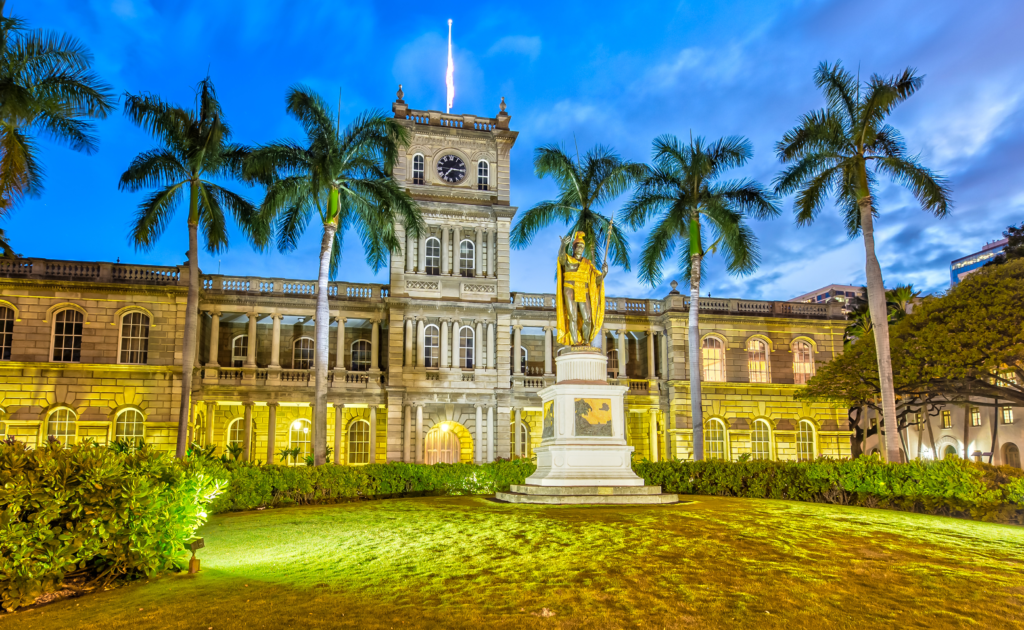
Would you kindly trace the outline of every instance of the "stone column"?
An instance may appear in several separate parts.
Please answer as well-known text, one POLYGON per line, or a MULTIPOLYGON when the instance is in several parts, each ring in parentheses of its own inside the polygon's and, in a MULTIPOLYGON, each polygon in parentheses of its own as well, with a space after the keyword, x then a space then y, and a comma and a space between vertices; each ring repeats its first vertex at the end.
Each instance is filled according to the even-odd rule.
POLYGON ((371 346, 370 369, 372 371, 379 371, 379 320, 375 319, 371 319, 370 323, 371 327, 371 346))
POLYGON ((522 410, 519 408, 514 409, 514 419, 515 417, 514 428, 515 433, 514 440, 514 455, 517 457, 522 457, 522 451, 521 428, 522 424, 521 415, 522 410))
POLYGON ((474 274, 475 277, 483 277, 482 268, 482 264, 483 260, 482 255, 482 229, 478 227, 476 230, 475 249, 474 274))
POLYGON ((277 412, 279 403, 275 402, 268 402, 268 410, 269 416, 267 430, 268 435, 267 446, 267 463, 274 463, 276 452, 276 430, 277 412))
POLYGON ((337 321, 338 325, 337 338, 337 346, 335 370, 345 370, 345 325, 348 319, 339 315, 337 321))
POLYGON ((622 379, 628 378, 626 371, 627 350, 626 341, 626 330, 624 328, 619 330, 617 339, 618 343, 618 358, 619 378, 622 379))
POLYGON ((441 227, 441 252, 440 261, 441 265, 440 270, 441 275, 449 275, 449 257, 448 253, 449 241, 449 229, 447 225, 441 227))
POLYGON ((520 375, 523 373, 522 368, 522 350, 521 335, 522 325, 516 325, 512 327, 514 331, 513 352, 513 369, 512 373, 516 375, 520 375))
POLYGON ((408 317, 405 320, 405 335, 404 339, 405 349, 405 367, 413 367, 413 339, 412 335, 413 327, 413 319, 408 317))
POLYGON ((244 409, 243 426, 243 456, 242 460, 248 462, 250 458, 253 434, 252 429, 252 412, 253 402, 243 402, 244 409))
POLYGON ((655 352, 654 333, 653 329, 648 329, 646 334, 647 348, 647 361, 648 365, 647 376, 648 379, 655 379, 655 352))
POLYGON ((553 374, 552 356, 552 326, 544 326, 544 350, 545 354, 544 359, 544 365, 545 375, 549 376, 553 374))
POLYGON ((482 416, 482 407, 478 404, 475 408, 475 456, 474 463, 478 464, 483 463, 483 443, 484 439, 483 435, 482 416))
POLYGON ((496 359, 497 349, 495 337, 495 323, 492 321, 487 324, 487 369, 496 369, 496 359))
POLYGON ((496 433, 494 425, 495 413, 494 414, 495 408, 491 406, 488 406, 487 411, 487 425, 486 432, 488 437, 487 442, 487 462, 493 462, 495 457, 495 450, 496 433))
POLYGON ((412 272, 413 244, 411 237, 408 231, 405 232, 405 272, 408 274, 412 272))
POLYGON ((208 446, 213 443, 214 429, 214 418, 216 411, 216 406, 208 402, 205 404, 206 414, 205 413, 206 421, 206 440, 204 446, 208 446))
POLYGON ((335 415, 334 438, 334 464, 340 464, 345 461, 342 459, 343 445, 342 439, 344 431, 344 404, 335 402, 334 407, 335 415))
POLYGON ((369 411, 370 441, 369 463, 376 463, 377 449, 377 406, 371 403, 369 411))
POLYGON ((258 317, 257 313, 253 312, 248 314, 248 340, 247 355, 245 363, 245 367, 256 368, 256 352, 257 348, 256 331, 256 326, 258 317))
POLYGON ((649 425, 650 435, 650 446, 651 462, 659 462, 658 451, 657 420, 657 410, 653 408, 650 411, 649 425))
POLYGON ((421 233, 419 240, 418 247, 417 272, 421 274, 426 274, 426 267, 425 263, 426 259, 426 245, 427 229, 424 229, 421 233))
POLYGON ((461 324, 461 320, 457 319, 452 321, 452 329, 450 338, 451 366, 456 369, 461 369, 462 367, 459 356, 459 340, 461 324))
POLYGON ((280 368, 280 328, 282 315, 277 313, 271 314, 273 327, 272 328, 272 342, 270 368, 280 368))
POLYGON ((219 345, 219 334, 221 311, 211 311, 211 331, 209 345, 209 352, 208 367, 219 367, 218 359, 219 345))
POLYGON ((445 320, 441 319, 439 323, 440 335, 440 367, 443 369, 451 368, 449 350, 449 323, 445 320))
POLYGON ((416 426, 415 430, 416 436, 416 463, 420 464, 424 464, 424 447, 423 424, 423 405, 416 405, 416 426))
POLYGON ((412 437, 412 405, 406 405, 405 410, 405 421, 403 447, 403 461, 407 463, 412 463, 411 455, 412 437))
POLYGON ((423 319, 418 319, 416 327, 416 360, 415 367, 420 368, 424 367, 425 357, 424 345, 425 339, 424 328, 425 330, 425 324, 423 319))
POLYGON ((486 353, 483 352, 484 346, 483 324, 481 320, 476 321, 474 340, 475 340, 474 349, 474 369, 483 369, 486 364, 484 357, 491 352, 488 348, 486 353))
POLYGON ((498 247, 497 240, 498 242, 497 232, 495 231, 491 238, 491 242, 492 246, 489 252, 490 258, 493 262, 493 266, 489 266, 490 276, 494 278, 498 277, 497 269, 498 267, 498 247))
POLYGON ((660 342, 661 340, 660 349, 661 353, 660 355, 661 377, 664 381, 670 379, 668 365, 668 339, 667 330, 660 333, 660 342))

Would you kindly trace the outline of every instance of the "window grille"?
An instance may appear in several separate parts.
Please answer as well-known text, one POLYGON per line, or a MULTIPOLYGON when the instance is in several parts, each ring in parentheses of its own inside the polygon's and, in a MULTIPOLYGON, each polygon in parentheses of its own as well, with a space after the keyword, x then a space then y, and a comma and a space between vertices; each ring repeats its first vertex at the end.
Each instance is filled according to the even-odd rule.
POLYGON ((133 443, 144 438, 144 416, 138 409, 126 409, 117 415, 115 426, 115 438, 129 441, 133 443))
POLYGON ((801 420, 798 428, 797 437, 797 449, 798 461, 812 461, 815 457, 815 433, 812 424, 806 420, 801 420))
POLYGON ((425 270, 428 275, 440 275, 440 240, 435 237, 431 237, 426 240, 426 251, 425 270))
POLYGON ((293 348, 292 365, 293 369, 312 369, 314 366, 314 340, 310 338, 300 338, 294 342, 293 348))
POLYGON ((793 344, 793 361, 794 383, 800 385, 806 384, 809 379, 814 375, 814 367, 812 347, 807 341, 798 341, 793 344))
POLYGON ((711 419, 705 427, 705 455, 707 459, 713 459, 722 460, 726 459, 726 431, 723 423, 717 419, 711 419))
POLYGON ((84 318, 81 312, 73 309, 66 309, 57 313, 54 319, 53 351, 52 360, 62 362, 79 362, 80 358, 84 318))
POLYGON ((489 162, 482 160, 478 162, 478 190, 481 190, 485 191, 489 189, 489 162))
POLYGON ((413 183, 421 185, 424 184, 424 155, 418 154, 413 157, 413 167, 412 171, 413 179, 413 183))
POLYGON ((69 408, 63 407, 55 410, 49 415, 47 426, 47 435, 54 438, 65 446, 67 446, 74 443, 76 436, 77 415, 69 408))
POLYGON ((0 309, 0 360, 10 360, 13 343, 14 310, 10 308, 4 307, 0 309))
POLYGON ((751 434, 751 458, 755 460, 766 460, 771 459, 770 454, 770 428, 767 422, 763 420, 755 420, 753 430, 751 434))
POLYGON ((703 380, 710 382, 721 382, 725 381, 724 358, 724 345, 721 339, 711 336, 704 338, 702 345, 702 356, 703 380))
POLYGON ((360 372, 368 371, 370 367, 371 351, 371 345, 369 341, 363 340, 356 340, 351 345, 351 371, 360 372))
POLYGON ((460 242, 460 272, 462 277, 474 277, 475 263, 475 244, 471 241, 467 239, 460 242))
POLYGON ((140 312, 129 312, 122 317, 120 360, 121 364, 146 364, 148 359, 148 339, 150 324, 149 317, 140 312))
POLYGON ((425 327, 424 332, 424 365, 428 368, 439 368, 439 330, 437 326, 432 324, 425 327))
POLYGON ((364 464, 369 463, 370 443, 370 428, 369 423, 363 420, 359 420, 352 423, 349 428, 349 437, 348 444, 349 448, 348 457, 348 463, 353 464, 364 464))
POLYGON ((749 340, 747 345, 748 357, 748 369, 749 381, 753 383, 770 383, 769 359, 768 346, 764 340, 755 338, 749 340))
POLYGON ((459 350, 459 366, 463 369, 474 369, 474 331, 470 326, 465 326, 460 329, 459 350))

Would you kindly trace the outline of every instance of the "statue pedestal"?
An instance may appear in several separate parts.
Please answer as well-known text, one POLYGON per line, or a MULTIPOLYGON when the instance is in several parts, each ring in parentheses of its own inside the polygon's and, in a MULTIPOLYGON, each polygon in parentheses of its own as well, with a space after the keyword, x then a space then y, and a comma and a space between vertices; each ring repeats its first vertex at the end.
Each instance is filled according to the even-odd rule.
POLYGON ((590 503, 670 503, 679 501, 677 495, 662 495, 659 488, 643 488, 644 482, 631 470, 631 455, 634 449, 626 443, 623 399, 628 387, 607 384, 607 359, 597 348, 571 348, 556 358, 558 368, 556 383, 538 392, 543 402, 543 429, 541 445, 534 450, 538 463, 537 471, 526 480, 526 486, 514 486, 511 492, 497 494, 497 498, 510 502, 571 504, 590 503))

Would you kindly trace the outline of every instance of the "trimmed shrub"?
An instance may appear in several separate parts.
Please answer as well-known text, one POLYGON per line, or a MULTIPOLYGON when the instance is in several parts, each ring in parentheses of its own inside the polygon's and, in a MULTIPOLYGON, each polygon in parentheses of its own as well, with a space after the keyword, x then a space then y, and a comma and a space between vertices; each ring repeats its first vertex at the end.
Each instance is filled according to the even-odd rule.
POLYGON ((649 484, 662 486, 664 491, 672 493, 780 499, 885 508, 913 512, 962 517, 985 521, 1024 524, 1024 471, 1008 467, 998 467, 951 458, 939 461, 914 461, 906 463, 884 463, 873 457, 861 457, 853 460, 820 459, 812 462, 748 461, 744 462, 707 461, 635 462, 632 468, 649 484))
POLYGON ((11 439, 0 444, 0 600, 7 611, 33 603, 37 597, 71 582, 85 589, 118 579, 150 576, 167 569, 183 567, 187 561, 186 542, 206 519, 207 503, 225 483, 212 477, 195 462, 179 462, 167 454, 142 447, 136 450, 121 451, 88 443, 63 448, 58 442, 34 449, 11 439))
POLYGON ((353 466, 328 464, 320 467, 265 465, 207 460, 200 462, 209 476, 226 481, 226 490, 211 503, 210 511, 214 513, 270 507, 334 503, 354 500, 423 494, 457 495, 488 494, 507 489, 513 484, 520 484, 537 469, 530 459, 502 460, 482 465, 466 464, 441 464, 429 465, 394 463, 353 466))

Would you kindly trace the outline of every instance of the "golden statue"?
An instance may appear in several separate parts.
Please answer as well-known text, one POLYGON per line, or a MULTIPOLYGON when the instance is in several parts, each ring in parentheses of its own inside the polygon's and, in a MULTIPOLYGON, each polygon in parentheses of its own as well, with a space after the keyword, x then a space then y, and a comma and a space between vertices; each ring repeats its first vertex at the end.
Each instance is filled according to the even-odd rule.
POLYGON ((600 272, 585 255, 585 234, 577 231, 574 238, 562 237, 557 269, 556 316, 558 330, 558 343, 571 346, 590 346, 603 324, 605 303, 603 282, 608 268, 605 262, 600 272))

